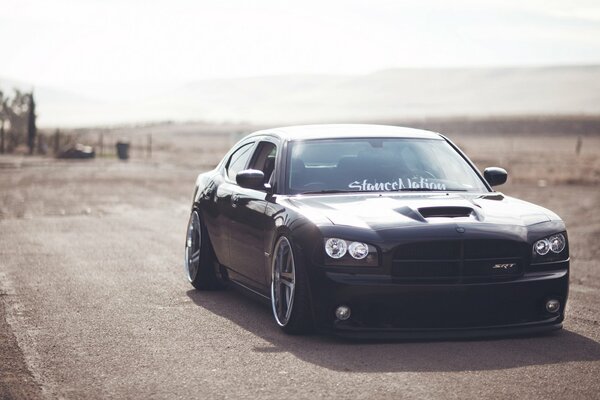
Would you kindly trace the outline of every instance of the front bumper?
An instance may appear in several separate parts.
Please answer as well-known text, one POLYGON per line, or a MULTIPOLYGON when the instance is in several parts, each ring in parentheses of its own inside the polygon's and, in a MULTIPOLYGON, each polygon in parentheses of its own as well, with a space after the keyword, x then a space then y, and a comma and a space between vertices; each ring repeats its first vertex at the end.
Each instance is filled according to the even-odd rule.
POLYGON ((552 318, 547 321, 528 324, 510 325, 505 325, 486 327, 446 329, 380 329, 374 328, 368 329, 364 328, 354 329, 350 327, 339 328, 332 332, 337 336, 353 339, 379 339, 377 340, 388 339, 421 340, 436 339, 473 339, 503 337, 519 336, 540 334, 562 329, 562 322, 557 322, 557 318, 552 318))
POLYGON ((398 282, 389 276, 335 272, 320 267, 312 274, 311 287, 315 320, 319 330, 353 338, 402 338, 406 339, 465 338, 535 334, 561 328, 568 294, 569 262, 565 261, 560 268, 550 271, 530 272, 512 280, 465 283, 416 283, 398 282), (352 311, 351 318, 343 322, 335 318, 335 308, 341 305, 348 305, 352 311), (549 313, 544 307, 549 298, 558 299, 562 305, 558 313, 549 313))

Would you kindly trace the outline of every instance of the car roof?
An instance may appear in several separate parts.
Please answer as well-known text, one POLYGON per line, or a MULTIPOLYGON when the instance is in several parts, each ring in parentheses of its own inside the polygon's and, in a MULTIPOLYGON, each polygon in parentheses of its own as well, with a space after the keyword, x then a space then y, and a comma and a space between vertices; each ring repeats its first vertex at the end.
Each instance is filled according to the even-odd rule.
POLYGON ((255 132, 247 137, 266 135, 273 135, 287 141, 317 139, 353 138, 366 137, 385 137, 416 138, 433 139, 444 140, 440 134, 430 131, 405 127, 384 125, 364 124, 320 124, 316 125, 303 125, 273 128, 255 132))

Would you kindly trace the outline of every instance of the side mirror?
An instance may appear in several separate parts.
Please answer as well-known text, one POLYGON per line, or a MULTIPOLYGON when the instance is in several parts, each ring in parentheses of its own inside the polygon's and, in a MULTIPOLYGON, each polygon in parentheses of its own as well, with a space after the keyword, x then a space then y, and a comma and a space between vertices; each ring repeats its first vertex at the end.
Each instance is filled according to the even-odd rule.
POLYGON ((506 170, 502 168, 496 167, 489 167, 484 170, 484 177, 487 182, 492 186, 496 186, 504 184, 507 180, 508 175, 506 170))
POLYGON ((239 186, 246 188, 262 190, 264 189, 264 175, 263 171, 250 169, 241 171, 236 175, 236 181, 239 186))

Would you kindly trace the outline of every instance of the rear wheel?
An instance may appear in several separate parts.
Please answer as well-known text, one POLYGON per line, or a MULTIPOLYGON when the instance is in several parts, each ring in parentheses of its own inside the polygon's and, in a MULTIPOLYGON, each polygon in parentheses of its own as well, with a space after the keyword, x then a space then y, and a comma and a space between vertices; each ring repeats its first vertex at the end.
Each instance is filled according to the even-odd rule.
POLYGON ((306 276, 303 266, 296 262, 298 258, 294 256, 294 252, 290 240, 285 236, 281 236, 276 243, 273 253, 271 289, 271 300, 273 315, 276 322, 285 333, 296 334, 306 333, 312 330, 312 318, 310 310, 308 290, 306 276))
POLYGON ((189 282, 197 289, 204 290, 218 289, 222 287, 216 276, 215 271, 216 259, 205 228, 202 223, 198 212, 195 209, 190 216, 187 232, 185 251, 185 266, 189 282))

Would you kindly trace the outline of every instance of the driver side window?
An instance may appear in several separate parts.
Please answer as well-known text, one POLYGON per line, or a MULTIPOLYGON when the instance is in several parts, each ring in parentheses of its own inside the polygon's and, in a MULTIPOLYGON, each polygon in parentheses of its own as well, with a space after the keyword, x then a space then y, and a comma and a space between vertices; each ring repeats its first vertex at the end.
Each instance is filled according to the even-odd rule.
POLYGON ((228 162, 226 170, 229 179, 235 182, 237 173, 244 169, 252 153, 251 151, 254 143, 251 142, 242 146, 232 154, 228 162))
POLYGON ((275 144, 267 141, 263 141, 258 144, 257 149, 254 153, 254 157, 253 158, 249 168, 259 170, 264 173, 264 183, 269 183, 274 171, 277 148, 275 144))

